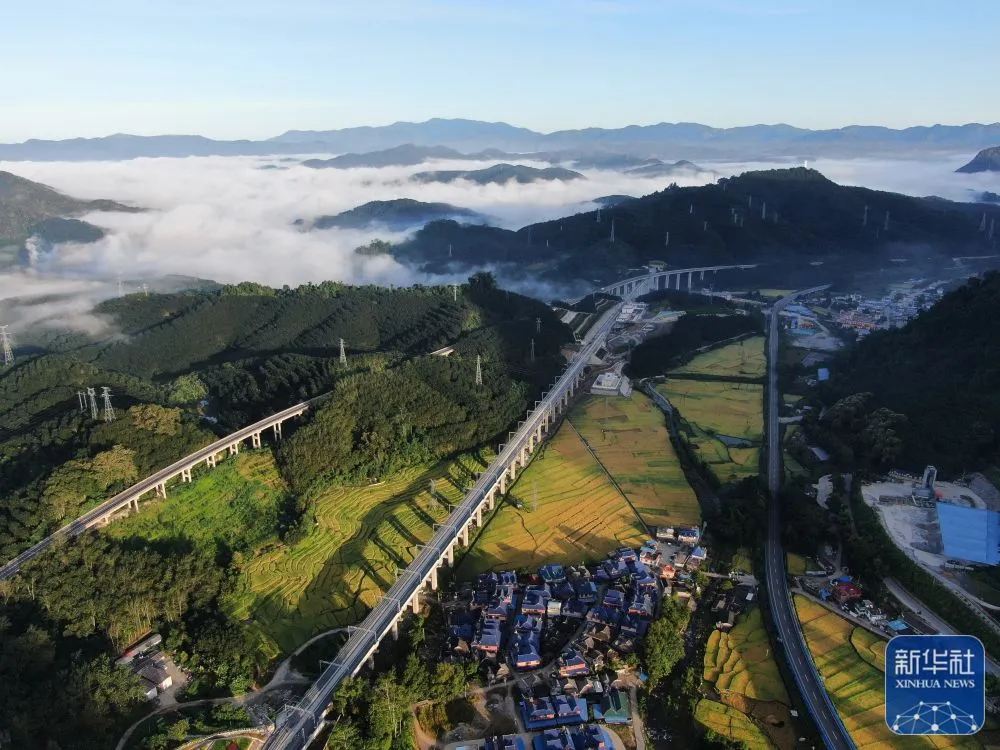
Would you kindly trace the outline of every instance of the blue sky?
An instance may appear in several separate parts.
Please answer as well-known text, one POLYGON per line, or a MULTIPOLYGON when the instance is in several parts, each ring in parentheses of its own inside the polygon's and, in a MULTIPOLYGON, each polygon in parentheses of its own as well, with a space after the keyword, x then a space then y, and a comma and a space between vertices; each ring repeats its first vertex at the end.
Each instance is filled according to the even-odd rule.
POLYGON ((505 121, 541 130, 693 120, 719 126, 782 122, 807 127, 835 127, 855 123, 893 125, 1000 121, 995 87, 1000 66, 1000 1, 937 2, 930 0, 353 0, 32 0, 6 4, 0 50, 0 142, 113 134, 199 133, 218 138, 262 138, 291 129, 326 129, 441 116, 505 121))

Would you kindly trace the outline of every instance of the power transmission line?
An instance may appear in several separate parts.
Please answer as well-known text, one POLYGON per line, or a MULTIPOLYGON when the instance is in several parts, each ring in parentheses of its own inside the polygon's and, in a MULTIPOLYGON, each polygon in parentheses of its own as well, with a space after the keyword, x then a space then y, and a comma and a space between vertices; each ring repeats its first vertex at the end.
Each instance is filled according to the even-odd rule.
POLYGON ((2 339, 3 355, 3 362, 4 366, 13 364, 14 360, 12 340, 8 331, 8 326, 3 324, 0 328, 0 339, 2 339))
POLYGON ((482 386, 483 384, 482 372, 481 363, 481 356, 477 354, 476 361, 475 386, 482 386))
POLYGON ((86 395, 84 391, 78 390, 77 392, 79 408, 81 413, 85 413, 87 410, 87 404, 86 395))
POLYGON ((339 342, 339 361, 341 365, 347 365, 347 360, 346 356, 344 339, 340 337, 339 342))
POLYGON ((105 385, 102 389, 102 394, 104 417, 104 422, 110 422, 115 420, 115 411, 111 403, 110 394, 110 388, 105 385))
POLYGON ((95 388, 90 387, 86 388, 89 401, 91 414, 92 419, 96 421, 98 418, 99 412, 96 399, 96 393, 95 388))

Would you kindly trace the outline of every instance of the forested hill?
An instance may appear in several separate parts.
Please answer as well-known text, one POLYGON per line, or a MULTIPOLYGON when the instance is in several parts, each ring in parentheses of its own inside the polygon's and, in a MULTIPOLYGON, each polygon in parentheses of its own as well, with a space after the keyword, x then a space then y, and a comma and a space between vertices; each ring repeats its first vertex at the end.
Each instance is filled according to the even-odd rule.
POLYGON ((903 259, 922 262, 929 257, 944 259, 962 255, 983 255, 992 246, 980 226, 983 211, 1000 220, 1000 207, 958 203, 838 185, 811 168, 750 172, 706 186, 668 189, 614 206, 525 227, 516 232, 484 227, 465 227, 453 222, 433 222, 421 230, 409 241, 393 248, 397 257, 433 270, 460 263, 470 267, 494 263, 529 269, 534 277, 564 282, 573 279, 608 282, 655 258, 675 267, 708 264, 757 263, 767 265, 759 272, 772 281, 806 282, 820 274, 827 283, 859 269, 882 267, 903 259))
POLYGON ((902 466, 916 470, 929 463, 949 474, 981 469, 1000 460, 1000 335, 996 324, 1000 317, 1000 273, 991 273, 947 294, 938 304, 909 323, 904 329, 874 333, 849 351, 836 366, 832 383, 838 396, 866 392, 874 394, 874 406, 884 406, 907 417, 907 423, 901 427, 904 448, 899 460, 902 466))
POLYGON ((222 429, 233 430, 298 401, 336 389, 342 380, 353 383, 342 392, 359 410, 379 396, 374 390, 395 389, 398 428, 405 413, 418 411, 408 398, 437 406, 443 418, 424 422, 410 458, 469 448, 507 427, 560 368, 559 346, 573 336, 544 303, 498 289, 486 274, 454 291, 451 287, 416 287, 394 290, 327 283, 280 290, 246 283, 211 292, 126 297, 102 303, 96 310, 112 322, 106 340, 83 345, 64 343, 61 350, 19 358, 13 367, 0 373, 0 553, 7 558, 70 517, 83 505, 106 496, 212 439, 207 423, 198 421, 198 412, 217 418, 222 429), (119 413, 144 404, 181 410, 162 419, 177 421, 170 434, 157 432, 148 415, 131 415, 105 426, 77 408, 77 390, 107 385, 119 413), (446 366, 407 364, 447 344, 456 347, 446 366), (76 485, 97 459, 120 468, 99 481, 76 485), (472 392, 476 355, 481 355, 488 382, 481 394, 472 392), (339 364, 339 339, 344 338, 348 365, 339 364), (102 455, 118 446, 132 453, 127 461, 119 454, 102 455), (535 342, 536 362, 528 362, 532 338, 535 342))
MULTIPOLYGON (((107 200, 86 201, 70 197, 47 186, 0 170, 0 246, 8 243, 17 244, 45 226, 44 222, 53 218, 74 216, 93 211, 135 211, 136 209, 107 200)), ((80 241, 76 235, 72 235, 71 240, 80 241)), ((92 230, 101 231, 92 226, 92 230)))

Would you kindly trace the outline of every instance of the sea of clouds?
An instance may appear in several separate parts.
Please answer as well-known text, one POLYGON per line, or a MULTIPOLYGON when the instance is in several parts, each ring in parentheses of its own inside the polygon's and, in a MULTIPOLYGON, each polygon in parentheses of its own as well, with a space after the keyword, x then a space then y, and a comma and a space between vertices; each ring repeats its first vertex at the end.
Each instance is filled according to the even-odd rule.
MULTIPOLYGON (((278 287, 331 279, 351 283, 405 284, 449 282, 452 278, 424 276, 386 256, 362 256, 353 249, 376 238, 399 242, 407 233, 378 230, 305 230, 294 222, 334 214, 373 200, 401 198, 450 203, 486 214, 494 225, 514 229, 530 223, 593 208, 592 199, 609 194, 645 195, 673 182, 693 186, 752 169, 794 166, 789 163, 703 163, 711 172, 667 178, 643 178, 611 171, 584 170, 587 180, 479 186, 465 181, 423 184, 408 180, 413 173, 433 169, 477 169, 491 162, 441 161, 403 168, 313 169, 279 158, 209 157, 140 159, 118 162, 0 162, 0 168, 84 199, 106 198, 147 209, 141 213, 96 212, 82 218, 108 231, 105 239, 86 245, 62 244, 31 268, 0 272, 0 299, 21 301, 13 315, 23 324, 53 321, 56 326, 82 315, 95 300, 117 293, 116 277, 137 281, 175 274, 231 282, 250 280, 278 287)), ((809 164, 837 182, 920 195, 935 195, 956 200, 973 200, 981 191, 999 189, 997 175, 961 175, 954 172, 969 156, 957 154, 910 160, 819 160, 809 164)), ((76 327, 91 329, 98 323, 84 318, 76 327)))

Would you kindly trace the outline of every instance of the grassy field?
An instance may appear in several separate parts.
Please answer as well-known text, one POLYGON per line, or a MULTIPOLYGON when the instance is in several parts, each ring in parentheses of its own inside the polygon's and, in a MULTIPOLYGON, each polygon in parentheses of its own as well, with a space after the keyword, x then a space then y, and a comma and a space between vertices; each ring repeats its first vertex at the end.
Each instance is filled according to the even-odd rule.
POLYGON ((885 642, 811 600, 795 595, 795 605, 810 652, 839 713, 857 748, 981 748, 982 744, 973 738, 945 737, 902 737, 892 734, 884 720, 884 694, 885 642))
POLYGON ((701 518, 697 498, 686 479, 670 440, 663 413, 643 394, 634 391, 630 399, 588 396, 575 406, 569 420, 595 451, 600 461, 614 477, 647 525, 699 525, 701 518))
POLYGON ((767 633, 764 627, 760 610, 754 609, 742 618, 728 634, 714 629, 708 640, 704 663, 704 679, 715 684, 716 689, 721 692, 732 691, 753 699, 765 701, 776 701, 789 705, 789 699, 771 651, 767 633))
POLYGON ((759 447, 762 438, 763 420, 762 386, 757 384, 669 379, 656 387, 679 411, 686 432, 683 436, 695 450, 700 459, 709 465, 722 483, 758 473, 759 447), (727 446, 720 437, 741 439, 753 443, 751 447, 727 446))
POLYGON ((407 470, 377 485, 361 487, 332 487, 318 494, 306 519, 312 525, 306 537, 291 548, 281 546, 259 555, 244 565, 239 587, 228 603, 235 615, 250 622, 273 651, 287 652, 318 632, 358 621, 396 579, 396 571, 405 568, 432 534, 434 524, 443 521, 449 511, 444 501, 455 503, 462 497, 462 487, 472 482, 470 472, 484 467, 469 456, 461 460, 426 468, 407 470), (435 481, 435 497, 430 494, 430 481, 435 481))
POLYGON ((252 451, 245 451, 220 463, 216 469, 195 473, 195 482, 188 484, 170 484, 167 499, 150 499, 140 506, 140 514, 121 518, 104 529, 104 533, 117 537, 137 536, 152 539, 182 536, 203 547, 214 548, 218 541, 234 546, 234 542, 245 536, 254 519, 273 512, 289 491, 278 472, 271 451, 252 451))
POLYGON ((681 375, 685 374, 706 375, 735 378, 762 378, 766 370, 766 361, 764 349, 764 336, 751 338, 700 354, 683 366, 670 371, 668 375, 681 375))
POLYGON ((719 702, 701 698, 697 703, 695 711, 695 719, 700 723, 724 736, 743 743, 751 750, 768 750, 774 746, 762 731, 743 713, 736 709, 719 702))
POLYGON ((538 455, 520 475, 509 493, 508 501, 499 505, 459 567, 459 576, 469 578, 482 571, 502 567, 522 569, 536 568, 546 562, 576 563, 603 558, 609 550, 622 545, 637 546, 646 536, 636 516, 590 454, 580 437, 571 429, 563 426, 552 439, 543 444, 538 455), (513 506, 514 501, 523 504, 520 509, 513 506))
POLYGON ((786 553, 786 562, 788 572, 792 575, 804 575, 806 568, 806 559, 802 556, 792 553, 786 553))

